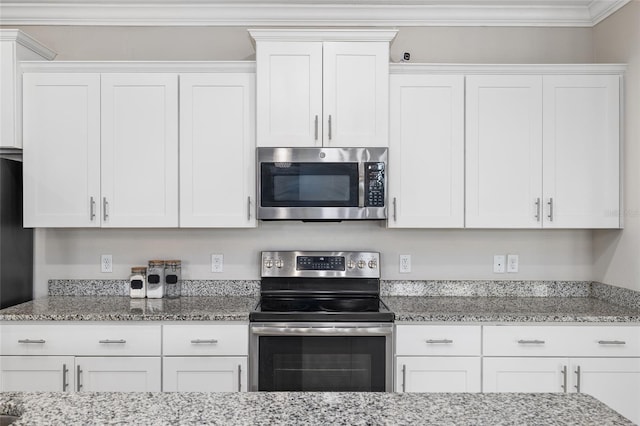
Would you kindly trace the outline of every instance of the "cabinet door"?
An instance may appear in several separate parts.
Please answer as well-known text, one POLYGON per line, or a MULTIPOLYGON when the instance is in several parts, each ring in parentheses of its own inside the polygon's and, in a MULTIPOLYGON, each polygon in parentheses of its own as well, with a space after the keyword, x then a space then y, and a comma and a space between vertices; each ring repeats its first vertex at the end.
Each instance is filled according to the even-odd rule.
POLYGON ((210 74, 180 75, 180 227, 255 227, 255 160, 255 131, 254 126, 255 112, 255 74, 210 74))
POLYGON ((389 98, 389 48, 387 42, 324 42, 323 47, 323 145, 334 147, 373 146, 388 146, 389 98))
POLYGON ((564 358, 498 358, 484 357, 483 362, 483 392, 566 392, 568 377, 568 359, 564 358))
POLYGON ((390 81, 390 149, 394 152, 390 159, 390 197, 393 204, 388 227, 433 228, 460 228, 464 225, 464 78, 459 76, 405 75, 392 75, 390 81))
POLYGON ((542 76, 497 76, 467 76, 466 81, 466 226, 470 228, 541 228, 542 164, 542 76))
POLYGON ((75 361, 76 375, 76 391, 103 392, 161 392, 161 357, 76 357, 75 361))
POLYGON ((322 142, 322 42, 260 42, 257 52, 257 146, 321 146, 322 142))
POLYGON ((23 78, 24 92, 23 117, 24 207, 24 226, 29 227, 96 227, 100 225, 100 74, 30 74, 26 73, 23 78))
POLYGON ((168 392, 238 392, 247 390, 247 357, 164 357, 163 362, 163 391, 168 392))
POLYGON ((74 358, 70 356, 0 356, 0 392, 18 391, 27 392, 56 392, 72 390, 74 381, 74 358))
POLYGON ((602 75, 584 76, 544 76, 544 162, 544 199, 545 205, 544 226, 552 228, 616 228, 620 226, 619 148, 620 144, 619 123, 619 76, 602 75))
POLYGON ((396 357, 396 392, 481 392, 481 363, 479 357, 396 357))
POLYGON ((582 358, 578 359, 572 359, 570 371, 573 378, 573 390, 592 395, 635 423, 640 424, 640 358, 582 358), (579 374, 579 389, 577 388, 579 374))
POLYGON ((101 148, 102 180, 103 227, 178 227, 178 99, 177 76, 172 74, 109 74, 102 76, 102 144, 101 148))

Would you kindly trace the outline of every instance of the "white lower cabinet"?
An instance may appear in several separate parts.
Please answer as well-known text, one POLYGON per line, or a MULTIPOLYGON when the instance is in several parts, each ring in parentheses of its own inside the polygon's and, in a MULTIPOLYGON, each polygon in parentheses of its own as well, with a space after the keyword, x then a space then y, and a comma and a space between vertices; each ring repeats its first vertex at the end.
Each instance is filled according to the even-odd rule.
POLYGON ((174 392, 227 392, 246 391, 248 386, 248 376, 247 372, 248 358, 248 323, 223 322, 192 324, 188 323, 163 325, 163 391, 174 392))
POLYGON ((578 392, 592 395, 635 423, 640 423, 640 333, 640 327, 634 326, 485 326, 483 332, 483 392, 578 392))
POLYGON ((54 392, 71 390, 75 381, 74 356, 0 356, 0 392, 18 391, 29 392, 41 391, 46 392, 54 392))
POLYGON ((242 357, 165 357, 163 363, 163 391, 168 392, 234 392, 247 390, 247 356, 242 357))
POLYGON ((396 377, 395 390, 403 392, 480 392, 481 363, 479 357, 396 357, 396 377))
POLYGON ((418 325, 407 325, 396 325, 395 392, 481 392, 481 326, 418 325))
POLYGON ((75 364, 76 391, 103 392, 161 392, 161 357, 76 357, 75 364))

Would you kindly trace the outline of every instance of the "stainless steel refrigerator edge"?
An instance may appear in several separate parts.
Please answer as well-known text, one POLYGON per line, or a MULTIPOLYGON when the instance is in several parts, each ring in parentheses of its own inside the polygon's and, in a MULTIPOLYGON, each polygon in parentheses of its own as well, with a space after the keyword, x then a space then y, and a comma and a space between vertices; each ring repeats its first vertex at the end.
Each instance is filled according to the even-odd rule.
POLYGON ((12 160, 0 158, 0 309, 33 299, 33 230, 23 228, 23 218, 22 163, 12 160))

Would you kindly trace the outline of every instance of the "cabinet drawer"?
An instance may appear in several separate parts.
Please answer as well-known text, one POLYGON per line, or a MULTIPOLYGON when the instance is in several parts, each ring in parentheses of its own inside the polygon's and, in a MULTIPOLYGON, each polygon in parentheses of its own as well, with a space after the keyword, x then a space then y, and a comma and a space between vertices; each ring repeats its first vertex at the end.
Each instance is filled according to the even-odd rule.
POLYGON ((396 328, 396 355, 480 355, 481 349, 481 326, 440 326, 418 325, 398 325, 396 328))
POLYGON ((159 325, 107 325, 93 324, 58 324, 54 325, 44 324, 24 324, 16 325, 12 324, 0 326, 0 350, 3 355, 161 355, 161 330, 159 325))
POLYGON ((248 324, 182 324, 180 325, 165 325, 163 328, 163 355, 248 355, 248 324))
POLYGON ((640 356, 640 327, 630 326, 485 326, 484 331, 484 356, 491 356, 623 356, 640 356))

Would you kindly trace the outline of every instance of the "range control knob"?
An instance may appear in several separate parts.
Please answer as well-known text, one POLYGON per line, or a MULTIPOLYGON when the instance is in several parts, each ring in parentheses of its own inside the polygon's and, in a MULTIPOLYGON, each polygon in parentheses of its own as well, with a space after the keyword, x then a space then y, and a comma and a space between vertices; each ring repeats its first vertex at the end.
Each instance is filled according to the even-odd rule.
POLYGON ((356 265, 356 264, 353 260, 349 260, 347 264, 347 266, 349 269, 353 269, 356 265))
POLYGON ((376 269, 377 267, 377 262, 374 260, 370 260, 368 263, 369 268, 372 269, 376 269))
POLYGON ((283 260, 281 259, 276 259, 275 262, 275 266, 278 268, 282 268, 284 264, 283 260))
POLYGON ((266 259, 264 263, 264 266, 269 269, 273 267, 273 261, 270 259, 266 259))
POLYGON ((358 268, 362 269, 366 266, 366 262, 363 260, 359 260, 357 264, 358 268))

